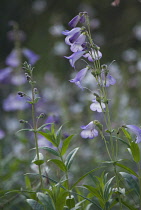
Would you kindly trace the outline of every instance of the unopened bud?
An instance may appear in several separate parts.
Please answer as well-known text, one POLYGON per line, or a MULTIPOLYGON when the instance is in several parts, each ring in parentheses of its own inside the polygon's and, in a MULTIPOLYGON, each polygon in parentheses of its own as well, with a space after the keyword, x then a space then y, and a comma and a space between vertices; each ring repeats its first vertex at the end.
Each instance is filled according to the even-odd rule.
POLYGON ((45 113, 41 113, 39 116, 39 118, 43 118, 47 115, 45 113))
POLYGON ((37 88, 34 88, 34 93, 37 94, 38 92, 37 88))
POLYGON ((22 119, 18 121, 21 123, 27 123, 29 122, 22 119))
POLYGON ((103 130, 103 126, 98 120, 94 120, 94 123, 99 129, 100 130, 102 131, 103 130))
POLYGON ((20 97, 24 97, 26 94, 23 92, 19 91, 18 94, 20 97))

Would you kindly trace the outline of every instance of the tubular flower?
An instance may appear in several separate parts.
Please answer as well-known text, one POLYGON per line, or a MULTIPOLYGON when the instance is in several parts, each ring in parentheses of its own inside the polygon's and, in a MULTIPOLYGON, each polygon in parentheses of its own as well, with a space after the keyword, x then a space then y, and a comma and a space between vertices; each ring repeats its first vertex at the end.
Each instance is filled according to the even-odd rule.
POLYGON ((99 82, 101 86, 105 87, 109 87, 110 85, 114 85, 116 83, 116 79, 109 74, 110 73, 105 73, 104 70, 101 72, 101 78, 99 78, 99 82))
POLYGON ((102 53, 98 50, 93 50, 90 52, 85 54, 84 56, 86 59, 87 57, 90 62, 94 62, 96 60, 100 60, 102 56, 102 53))
POLYGON ((81 130, 82 128, 83 130, 80 135, 81 135, 82 138, 87 138, 92 139, 97 136, 98 136, 98 132, 95 128, 95 126, 92 120, 88 125, 85 126, 81 126, 81 130))
POLYGON ((101 102, 100 104, 97 100, 96 102, 96 98, 91 101, 93 102, 90 106, 90 108, 92 111, 103 112, 104 107, 105 109, 105 104, 101 102))
POLYGON ((71 20, 68 24, 71 28, 77 27, 76 26, 80 21, 80 23, 84 23, 85 21, 85 14, 88 14, 85 12, 81 12, 71 20))
POLYGON ((141 141, 141 129, 138 127, 134 125, 126 125, 127 128, 133 132, 136 136, 136 143, 140 143, 141 141))
POLYGON ((74 42, 75 38, 76 40, 77 38, 81 33, 81 28, 79 27, 75 27, 77 28, 73 28, 73 29, 69 31, 70 30, 66 30, 61 33, 64 35, 66 35, 65 42, 67 45, 71 45, 72 43, 72 39, 74 42))
POLYGON ((81 84, 81 82, 85 76, 87 72, 88 68, 88 67, 85 68, 79 71, 76 75, 74 79, 68 80, 72 83, 75 83, 77 86, 83 90, 83 88, 81 84))
POLYGON ((85 52, 86 51, 79 51, 72 54, 72 55, 68 57, 67 56, 63 56, 68 59, 69 59, 70 64, 74 69, 75 67, 75 63, 78 59, 82 57, 85 52))
POLYGON ((76 40, 72 43, 70 48, 72 52, 75 52, 84 50, 84 46, 86 38, 86 35, 82 34, 80 34, 76 40))

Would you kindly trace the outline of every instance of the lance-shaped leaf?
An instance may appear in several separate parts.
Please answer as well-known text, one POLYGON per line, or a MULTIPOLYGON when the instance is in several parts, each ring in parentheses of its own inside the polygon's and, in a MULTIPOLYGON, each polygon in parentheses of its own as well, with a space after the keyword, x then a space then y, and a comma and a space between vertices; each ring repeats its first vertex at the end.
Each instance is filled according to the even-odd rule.
POLYGON ((65 164, 68 170, 69 170, 75 155, 79 148, 76 148, 70 152, 67 156, 66 159, 65 164))
POLYGON ((130 189, 134 190, 138 197, 139 195, 140 197, 140 192, 138 180, 132 176, 132 175, 125 172, 119 172, 124 179, 128 184, 128 185, 130 188, 130 189))
POLYGON ((114 178, 113 176, 105 185, 104 188, 104 196, 105 200, 108 200, 110 198, 111 192, 111 186, 110 188, 111 183, 114 178))
POLYGON ((44 210, 44 206, 39 203, 35 200, 31 199, 26 199, 27 203, 30 205, 33 210, 44 210))
POLYGON ((61 150, 61 155, 64 155, 66 152, 72 139, 74 135, 71 135, 67 137, 63 142, 61 150))
POLYGON ((130 143, 132 140, 132 138, 130 134, 127 130, 122 127, 123 128, 121 128, 124 134, 129 141, 130 143))
POLYGON ((140 161, 140 150, 138 144, 136 142, 132 141, 130 145, 131 153, 134 161, 137 163, 140 161))
POLYGON ((64 163, 61 161, 57 159, 51 159, 49 160, 48 161, 48 162, 52 162, 58 166, 62 171, 66 171, 67 169, 64 163))
POLYGON ((46 133, 41 131, 38 132, 38 133, 45 137, 48 141, 50 141, 56 148, 58 146, 55 141, 54 134, 53 136, 51 132, 46 133))
POLYGON ((105 166, 101 167, 100 167, 92 170, 88 172, 82 176, 72 185, 71 189, 72 189, 81 181, 87 176, 93 172, 99 169, 104 167, 105 166))
POLYGON ((48 194, 44 194, 44 193, 39 192, 36 194, 38 198, 41 202, 43 205, 47 207, 47 210, 55 210, 55 206, 52 199, 51 198, 48 194))
POLYGON ((138 174, 128 167, 124 165, 120 164, 116 162, 115 164, 120 167, 124 169, 130 173, 131 174, 137 177, 138 177, 138 174))

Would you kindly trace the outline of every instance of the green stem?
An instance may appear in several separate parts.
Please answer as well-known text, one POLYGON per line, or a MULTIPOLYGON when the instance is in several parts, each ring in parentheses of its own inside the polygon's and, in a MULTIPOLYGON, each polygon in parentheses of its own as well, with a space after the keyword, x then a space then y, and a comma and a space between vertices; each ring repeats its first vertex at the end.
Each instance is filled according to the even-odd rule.
POLYGON ((141 210, 141 171, 140 162, 138 163, 139 177, 139 182, 140 196, 140 210, 141 210))
MULTIPOLYGON (((34 94, 34 87, 31 79, 31 83, 32 95, 32 118, 33 124, 34 134, 35 144, 36 150, 37 160, 39 160, 39 152, 38 143, 37 132, 36 121, 35 114, 35 110, 34 99, 35 101, 34 94)), ((38 168, 40 179, 41 188, 43 188, 43 183, 41 171, 41 167, 42 166, 38 165, 38 168)))
POLYGON ((114 165, 114 169, 116 181, 117 186, 118 190, 119 193, 117 194, 119 195, 118 198, 119 198, 120 210, 122 210, 122 204, 121 200, 120 193, 119 180, 116 168, 116 165, 114 165))

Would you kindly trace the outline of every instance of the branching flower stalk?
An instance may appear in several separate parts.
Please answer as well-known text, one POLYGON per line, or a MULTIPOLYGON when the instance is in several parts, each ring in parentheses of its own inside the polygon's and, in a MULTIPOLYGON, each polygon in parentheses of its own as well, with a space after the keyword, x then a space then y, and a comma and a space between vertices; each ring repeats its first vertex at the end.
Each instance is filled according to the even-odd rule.
MULTIPOLYGON (((26 72, 25 74, 27 79, 28 80, 30 85, 31 85, 31 94, 32 94, 30 103, 32 107, 32 114, 33 130, 35 142, 36 153, 37 161, 41 160, 40 159, 39 152, 38 144, 37 129, 38 129, 37 126, 35 112, 35 102, 36 104, 38 100, 37 99, 39 98, 35 98, 36 93, 35 89, 37 89, 33 86, 36 84, 36 81, 33 80, 33 69, 30 64, 28 65, 25 61, 24 66, 24 68, 26 72)), ((38 164, 38 168, 40 180, 40 185, 42 190, 43 188, 43 182, 41 170, 41 166, 42 165, 38 164)))

